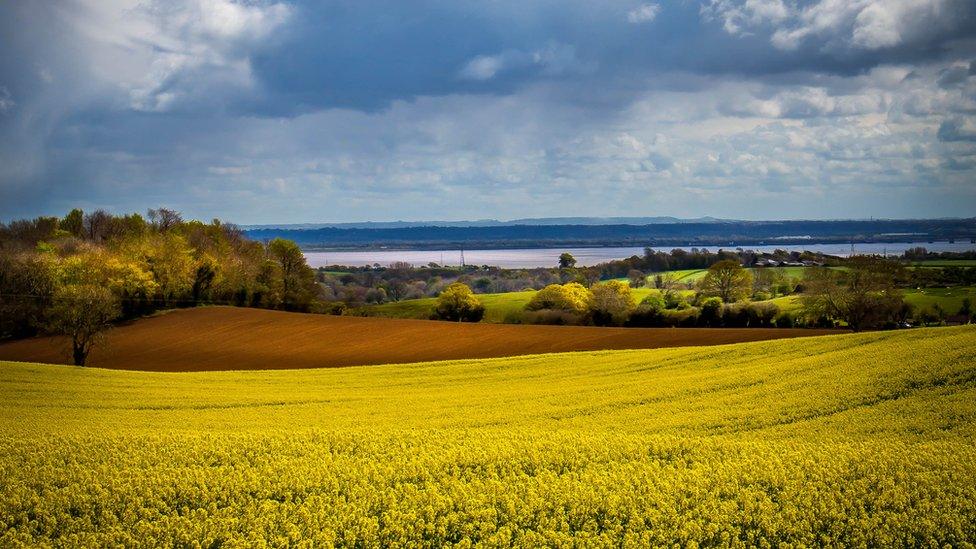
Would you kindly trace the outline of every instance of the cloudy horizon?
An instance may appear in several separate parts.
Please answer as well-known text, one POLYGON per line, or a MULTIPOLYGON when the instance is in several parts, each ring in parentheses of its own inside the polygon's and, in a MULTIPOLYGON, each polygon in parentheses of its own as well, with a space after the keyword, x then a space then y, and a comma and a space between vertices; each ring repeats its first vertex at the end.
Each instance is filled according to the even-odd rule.
POLYGON ((194 0, 68 0, 44 3, 14 0, 0 9, 0 219, 61 214, 74 207, 125 212, 166 205, 201 220, 216 217, 243 224, 594 216, 654 216, 783 219, 971 217, 976 209, 976 4, 969 0, 750 0, 567 2, 342 2, 194 0))

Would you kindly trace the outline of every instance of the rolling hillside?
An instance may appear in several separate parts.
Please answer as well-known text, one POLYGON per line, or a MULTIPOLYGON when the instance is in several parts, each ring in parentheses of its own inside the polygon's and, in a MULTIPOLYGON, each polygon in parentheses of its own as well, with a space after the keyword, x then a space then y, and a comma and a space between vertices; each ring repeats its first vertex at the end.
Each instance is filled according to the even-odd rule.
POLYGON ((300 540, 326 546, 447 545, 718 546, 919 546, 966 545, 976 538, 976 327, 964 327, 784 340, 713 347, 555 354, 501 359, 299 371, 148 373, 0 362, 0 546, 150 545, 179 546, 295 545, 300 540))
MULTIPOLYGON (((830 331, 767 329, 649 329, 469 324, 429 321, 329 316, 229 307, 207 307, 180 310, 136 321, 110 331, 105 346, 95 349, 89 359, 89 366, 154 371, 181 371, 313 368, 511 356, 540 353, 612 349, 632 349, 720 344, 826 334, 830 331)), ((58 363, 68 363, 67 342, 57 338, 40 338, 0 344, 0 360, 58 363)))

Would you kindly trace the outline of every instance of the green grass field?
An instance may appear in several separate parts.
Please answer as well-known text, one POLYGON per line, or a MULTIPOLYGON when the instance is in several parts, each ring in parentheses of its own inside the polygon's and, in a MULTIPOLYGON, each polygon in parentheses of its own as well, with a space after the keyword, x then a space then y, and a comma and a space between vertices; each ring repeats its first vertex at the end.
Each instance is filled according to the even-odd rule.
POLYGON ((911 263, 913 267, 933 268, 954 267, 976 267, 976 260, 970 259, 968 260, 932 260, 916 262, 911 263))
POLYGON ((919 290, 910 290, 905 292, 905 300, 920 309, 927 309, 938 303, 949 314, 956 314, 962 305, 963 299, 969 298, 972 304, 972 307, 976 308, 976 287, 955 287, 951 288, 926 288, 919 290))
MULTIPOLYGON (((523 291, 494 294, 477 294, 485 307, 485 315, 482 321, 492 323, 502 323, 512 315, 517 315, 521 313, 526 305, 535 293, 535 291, 523 291)), ((429 319, 432 312, 437 298, 424 298, 385 303, 380 305, 369 306, 364 309, 368 316, 411 319, 429 319)))
POLYGON ((707 273, 707 269, 688 269, 684 270, 675 270, 663 272, 648 273, 648 280, 652 285, 655 276, 669 274, 674 276, 676 282, 685 283, 685 284, 692 283, 703 277, 707 273))
MULTIPOLYGON (((691 284, 703 278, 707 272, 707 269, 689 269, 685 270, 675 270, 666 272, 675 276, 676 281, 685 284, 691 284)), ((792 278, 803 278, 804 270, 808 267, 790 266, 788 267, 770 267, 750 268, 746 269, 754 274, 757 270, 773 271, 792 278)), ((649 283, 653 283, 654 276, 667 273, 651 273, 648 276, 649 283)))
MULTIPOLYGON (((483 322, 492 323, 503 323, 519 317, 536 291, 527 291, 490 294, 477 294, 479 298, 486 308, 483 322)), ((429 319, 437 298, 424 298, 369 306, 363 309, 368 316, 409 319, 429 319)), ((655 291, 649 288, 639 288, 631 291, 638 304, 644 297, 655 291)))
POLYGON ((715 347, 545 355, 505 359, 320 370, 157 374, 0 362, 0 546, 232 546, 312 544, 330 546, 446 545, 595 546, 819 546, 966 545, 976 538, 976 326, 821 337, 715 347))

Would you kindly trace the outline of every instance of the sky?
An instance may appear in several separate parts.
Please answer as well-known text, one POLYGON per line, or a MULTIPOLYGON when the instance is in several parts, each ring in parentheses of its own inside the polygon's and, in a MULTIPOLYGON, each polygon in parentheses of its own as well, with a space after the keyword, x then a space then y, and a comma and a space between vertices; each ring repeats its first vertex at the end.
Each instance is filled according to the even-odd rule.
POLYGON ((204 221, 216 217, 241 224, 579 216, 656 216, 782 219, 969 217, 976 215, 976 3, 971 0, 817 0, 535 1, 75 0, 5 0, 0 6, 0 220, 100 208, 120 213, 167 206, 204 221))

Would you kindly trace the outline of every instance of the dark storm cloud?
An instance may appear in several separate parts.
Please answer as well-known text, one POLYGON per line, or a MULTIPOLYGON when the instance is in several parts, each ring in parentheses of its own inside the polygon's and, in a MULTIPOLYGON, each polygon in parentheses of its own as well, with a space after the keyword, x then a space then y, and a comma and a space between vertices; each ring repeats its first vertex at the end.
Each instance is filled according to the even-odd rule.
MULTIPOLYGON (((649 24, 631 23, 626 15, 643 4, 636 2, 595 3, 591 2, 387 2, 309 2, 290 4, 292 15, 268 40, 254 46, 249 58, 258 87, 257 92, 224 99, 224 106, 238 112, 272 116, 292 115, 331 107, 379 110, 392 101, 458 93, 509 94, 521 87, 539 81, 566 82, 569 86, 598 87, 608 81, 621 82, 622 93, 629 83, 640 90, 655 85, 655 75, 671 71, 759 78, 803 71, 850 75, 889 63, 918 63, 947 57, 954 43, 976 38, 976 5, 963 1, 945 2, 936 21, 926 18, 904 21, 893 36, 856 29, 854 19, 837 21, 836 27, 804 34, 801 21, 779 29, 771 21, 762 21, 748 31, 726 32, 721 24, 728 12, 693 2, 674 2, 659 10, 649 24), (803 35, 790 39, 793 47, 769 47, 789 31, 803 35)), ((167 86, 205 93, 205 68, 173 76, 167 86)), ((621 93, 621 101, 631 100, 633 94, 621 93)))
POLYGON ((634 214, 755 216, 753 201, 760 198, 782 215, 933 214, 969 211, 974 201, 972 156, 976 87, 976 4, 967 0, 886 0, 610 2, 350 2, 194 0, 66 0, 40 3, 20 0, 0 8, 0 217, 60 212, 74 205, 132 210, 166 203, 202 217, 220 215, 243 221, 455 217, 634 214))

